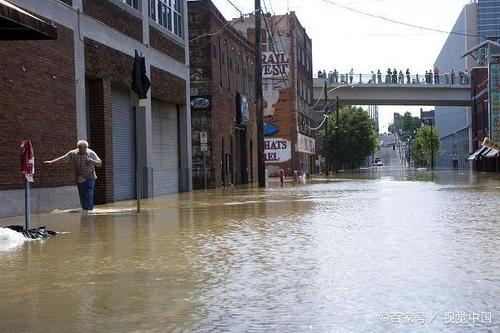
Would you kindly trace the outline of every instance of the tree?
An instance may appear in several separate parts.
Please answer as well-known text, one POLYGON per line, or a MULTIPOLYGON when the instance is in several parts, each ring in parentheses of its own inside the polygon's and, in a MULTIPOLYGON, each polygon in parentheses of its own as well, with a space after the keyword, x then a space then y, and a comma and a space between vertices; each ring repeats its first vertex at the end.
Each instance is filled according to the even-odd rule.
POLYGON ((426 125, 417 129, 415 140, 412 142, 411 149, 411 157, 414 162, 416 166, 423 166, 430 167, 432 159, 431 151, 434 151, 434 158, 439 151, 440 148, 439 131, 435 128, 432 129, 432 135, 431 132, 431 127, 426 125), (430 146, 432 141, 432 147, 430 146))
POLYGON ((410 136, 421 124, 421 120, 417 117, 413 117, 410 112, 406 112, 402 118, 401 116, 401 125, 402 139, 406 141, 410 136))
POLYGON ((327 120, 327 126, 328 130, 323 147, 323 152, 326 156, 328 169, 330 169, 331 162, 335 162, 337 168, 347 164, 349 168, 354 168, 364 161, 366 157, 374 153, 378 144, 378 138, 373 123, 366 112, 362 108, 350 107, 345 107, 339 110, 339 126, 337 127, 336 120, 337 118, 335 113, 331 113, 327 120), (338 145, 335 143, 338 138, 338 145), (337 129, 338 127, 338 136, 337 135, 337 129))

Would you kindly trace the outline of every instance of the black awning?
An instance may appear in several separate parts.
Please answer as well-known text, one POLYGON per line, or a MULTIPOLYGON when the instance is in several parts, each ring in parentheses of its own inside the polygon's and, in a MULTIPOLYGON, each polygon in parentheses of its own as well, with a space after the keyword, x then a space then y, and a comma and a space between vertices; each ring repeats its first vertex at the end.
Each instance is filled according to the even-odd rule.
POLYGON ((38 40, 57 39, 57 29, 53 26, 49 24, 5 0, 0 0, 0 40, 38 40))

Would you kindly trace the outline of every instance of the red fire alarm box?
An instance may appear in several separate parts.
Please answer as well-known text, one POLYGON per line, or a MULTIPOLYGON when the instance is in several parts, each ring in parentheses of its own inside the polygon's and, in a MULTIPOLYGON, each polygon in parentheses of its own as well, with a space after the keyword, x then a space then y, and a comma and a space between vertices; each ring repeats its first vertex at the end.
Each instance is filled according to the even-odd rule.
POLYGON ((35 172, 34 165, 34 153, 32 144, 30 140, 23 139, 21 143, 21 152, 20 157, 21 165, 21 169, 23 180, 27 182, 34 182, 33 176, 35 172))

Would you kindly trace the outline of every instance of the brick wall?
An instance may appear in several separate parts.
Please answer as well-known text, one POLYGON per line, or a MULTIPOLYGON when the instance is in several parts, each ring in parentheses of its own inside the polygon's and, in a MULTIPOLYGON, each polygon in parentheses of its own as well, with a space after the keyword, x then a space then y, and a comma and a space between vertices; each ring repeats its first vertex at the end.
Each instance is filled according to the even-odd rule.
POLYGON ((130 87, 132 76, 132 70, 134 58, 106 46, 90 39, 85 38, 85 67, 86 75, 91 78, 101 78, 118 84, 124 87, 130 87))
POLYGON ((151 93, 153 98, 159 99, 164 101, 182 105, 186 103, 186 81, 156 67, 150 65, 151 71, 151 93))
POLYGON ((142 42, 142 20, 116 5, 108 0, 83 0, 83 7, 84 13, 114 28, 128 36, 142 42))
MULTIPOLYGON (((253 46, 239 33, 235 30, 227 29, 212 38, 206 37, 200 38, 190 44, 191 90, 191 95, 210 95, 212 99, 212 110, 193 110, 192 115, 193 173, 193 188, 203 188, 203 175, 202 171, 203 155, 200 149, 199 134, 200 130, 207 130, 209 147, 207 163, 210 169, 210 186, 220 186, 223 182, 226 186, 232 181, 237 184, 241 182, 242 176, 239 162, 242 157, 239 142, 240 131, 236 129, 236 94, 240 93, 249 99, 250 121, 246 128, 247 165, 249 172, 253 170, 253 181, 257 180, 257 153, 256 120, 254 93, 254 68, 252 63, 255 56, 253 46), (222 176, 224 154, 232 154, 233 166, 232 170, 233 175, 232 180, 230 174, 222 176), (249 59, 248 63, 241 64, 240 52, 244 60, 249 59), (251 141, 253 152, 249 151, 251 141), (221 145, 224 140, 224 149, 221 145), (233 144, 231 150, 231 140, 233 144)), ((226 23, 218 11, 209 1, 202 1, 189 3, 189 25, 190 39, 200 36, 210 31, 219 31, 226 23)))
POLYGON ((113 169, 112 129, 112 109, 111 82, 103 79, 91 79, 87 81, 87 87, 89 122, 89 143, 92 149, 96 152, 103 162, 102 166, 96 169, 98 180, 96 183, 96 193, 95 200, 96 204, 114 202, 113 169))
POLYGON ((36 161, 34 187, 54 187, 74 184, 73 170, 64 164, 45 166, 42 161, 59 156, 76 147, 76 128, 73 32, 69 29, 59 25, 57 41, 32 41, 0 42, 0 113, 0 169, 2 173, 0 180, 0 190, 23 188, 19 168, 20 139, 27 138, 33 142, 36 161))
POLYGON ((166 33, 161 32, 153 27, 150 26, 150 46, 161 52, 166 55, 171 57, 182 63, 185 63, 185 51, 184 47, 175 42, 166 36, 166 33))

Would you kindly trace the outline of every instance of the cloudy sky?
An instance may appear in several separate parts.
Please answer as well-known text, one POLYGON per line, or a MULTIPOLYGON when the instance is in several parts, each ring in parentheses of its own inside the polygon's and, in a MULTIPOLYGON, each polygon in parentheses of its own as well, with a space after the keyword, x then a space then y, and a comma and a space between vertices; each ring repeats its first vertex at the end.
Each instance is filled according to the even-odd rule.
MULTIPOLYGON (((319 69, 332 70, 336 68, 343 73, 353 67, 355 72, 369 73, 373 70, 388 68, 411 69, 412 73, 423 73, 432 67, 447 37, 446 33, 434 32, 393 23, 386 20, 367 16, 332 5, 328 1, 390 19, 428 28, 450 31, 462 9, 471 0, 326 0, 262 0, 263 9, 272 13, 281 14, 294 10, 313 41, 313 64, 315 74, 319 69)), ((244 13, 251 13, 254 8, 254 0, 212 0, 227 19, 239 16, 239 12, 229 3, 231 2, 244 13)), ((380 124, 384 130, 392 117, 392 113, 409 110, 416 114, 419 108, 402 107, 381 107, 380 124)))

